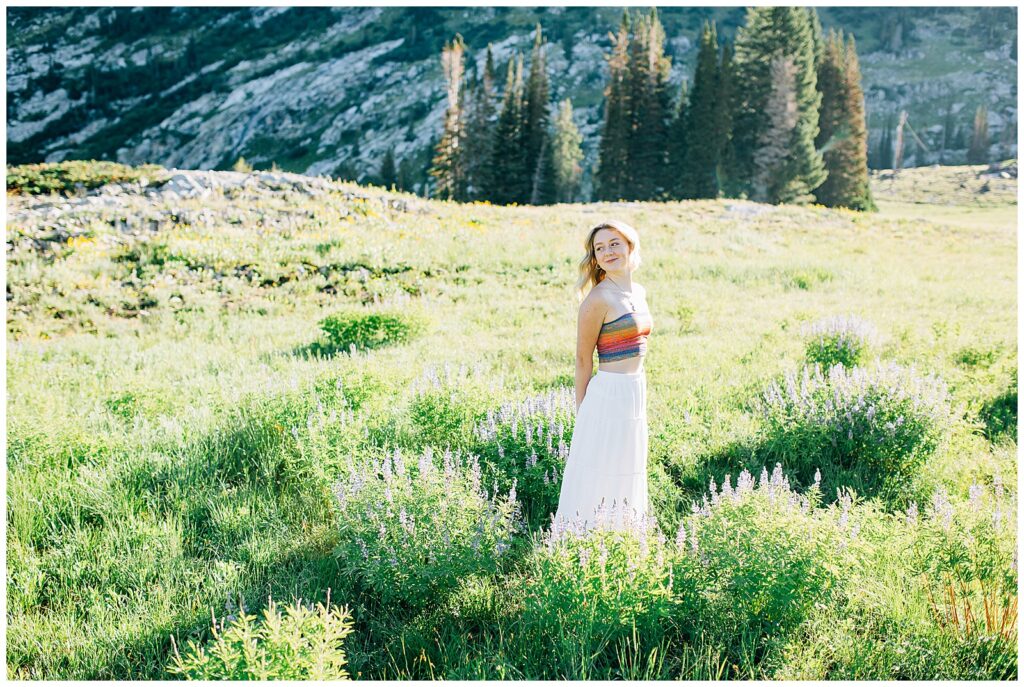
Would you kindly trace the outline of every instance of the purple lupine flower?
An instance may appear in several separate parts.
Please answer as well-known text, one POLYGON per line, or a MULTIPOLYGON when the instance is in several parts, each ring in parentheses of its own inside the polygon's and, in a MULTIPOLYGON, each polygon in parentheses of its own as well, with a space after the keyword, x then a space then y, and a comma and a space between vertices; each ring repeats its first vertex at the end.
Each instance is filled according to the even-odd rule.
POLYGON ((908 525, 913 526, 917 525, 918 513, 918 507, 916 501, 911 503, 906 513, 906 520, 908 525))
POLYGON ((976 513, 980 511, 982 497, 984 492, 984 487, 974 482, 969 488, 969 501, 972 511, 976 513))
POLYGON ((588 548, 584 546, 580 548, 579 553, 579 564, 580 568, 586 570, 589 560, 590 553, 588 548))
POLYGON ((684 520, 681 518, 675 541, 677 549, 681 551, 685 546, 687 534, 685 527, 684 520))

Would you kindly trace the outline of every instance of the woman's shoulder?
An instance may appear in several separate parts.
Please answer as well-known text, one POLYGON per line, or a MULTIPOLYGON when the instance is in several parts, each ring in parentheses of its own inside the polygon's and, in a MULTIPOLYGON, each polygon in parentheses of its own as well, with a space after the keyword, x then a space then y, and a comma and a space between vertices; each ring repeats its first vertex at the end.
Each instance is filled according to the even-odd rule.
POLYGON ((580 304, 580 312, 593 312, 598 311, 605 314, 611 304, 606 294, 607 290, 599 284, 593 287, 586 295, 580 304))

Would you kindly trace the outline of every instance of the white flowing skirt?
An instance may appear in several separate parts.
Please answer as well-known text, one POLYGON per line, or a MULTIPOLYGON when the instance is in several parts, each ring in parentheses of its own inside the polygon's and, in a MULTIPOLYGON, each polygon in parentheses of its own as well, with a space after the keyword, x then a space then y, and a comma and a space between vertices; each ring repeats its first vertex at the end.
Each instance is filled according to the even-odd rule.
POLYGON ((614 373, 599 370, 591 380, 577 414, 570 449, 563 476, 558 509, 555 515, 555 522, 583 521, 583 528, 588 530, 598 525, 614 529, 626 529, 648 514, 647 458, 648 452, 648 430, 646 412, 646 378, 643 369, 635 373, 614 373))

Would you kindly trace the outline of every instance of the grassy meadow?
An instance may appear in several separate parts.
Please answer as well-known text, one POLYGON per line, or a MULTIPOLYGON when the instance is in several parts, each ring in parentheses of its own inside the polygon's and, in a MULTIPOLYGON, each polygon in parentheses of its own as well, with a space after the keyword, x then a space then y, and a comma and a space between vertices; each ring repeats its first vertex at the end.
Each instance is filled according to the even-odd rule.
POLYGON ((7 195, 7 675, 18 679, 166 679, 175 675, 225 677, 196 656, 213 645, 212 617, 222 630, 276 605, 307 609, 281 628, 267 614, 268 677, 324 677, 321 653, 356 679, 1015 679, 1017 675, 1016 180, 994 179, 984 202, 975 202, 948 169, 916 170, 877 193, 881 212, 873 214, 732 200, 510 207, 440 202, 371 187, 278 175, 189 198, 159 194, 160 172, 126 175, 119 191, 7 195), (572 431, 576 304, 572 291, 586 228, 611 216, 639 229, 643 264, 634 279, 646 287, 655 327, 648 348, 649 475, 654 522, 629 535, 556 536, 546 531, 572 431), (844 368, 818 367, 821 378, 765 406, 768 389, 801 383, 812 337, 831 318, 846 318, 871 335, 844 368), (820 392, 829 409, 848 402, 850 424, 839 437, 801 404, 820 392), (894 420, 884 433, 872 423, 889 412, 894 420))

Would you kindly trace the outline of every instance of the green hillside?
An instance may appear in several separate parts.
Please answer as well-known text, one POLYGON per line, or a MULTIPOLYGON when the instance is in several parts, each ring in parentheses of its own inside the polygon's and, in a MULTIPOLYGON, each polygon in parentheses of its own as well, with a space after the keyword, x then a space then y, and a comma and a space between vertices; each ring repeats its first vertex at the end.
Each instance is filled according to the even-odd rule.
MULTIPOLYGON (((176 650, 213 641, 210 623, 299 599, 349 608, 353 631, 343 642, 349 675, 359 679, 1017 679, 1016 594, 1017 264, 1016 179, 992 179, 992 202, 964 200, 953 170, 914 170, 933 177, 931 195, 875 179, 880 214, 726 200, 512 207, 462 205, 300 175, 94 170, 117 183, 93 189, 88 167, 66 171, 70 196, 7 194, 7 677, 14 679, 168 679, 176 650), (646 287, 654 322, 647 359, 650 487, 657 532, 558 543, 543 538, 573 428, 572 394, 577 305, 571 293, 585 229, 610 216, 626 220, 640 232, 644 262, 635 279, 646 287), (872 410, 836 385, 833 397, 860 423, 836 436, 815 425, 805 406, 764 407, 772 382, 833 394, 801 379, 803 365, 837 349, 813 332, 850 321, 849 335, 874 331, 848 378, 868 395, 872 410)), ((311 665, 327 653, 288 654, 292 619, 266 668, 311 665)), ((331 625, 306 618, 302 646, 316 646, 331 625)))

